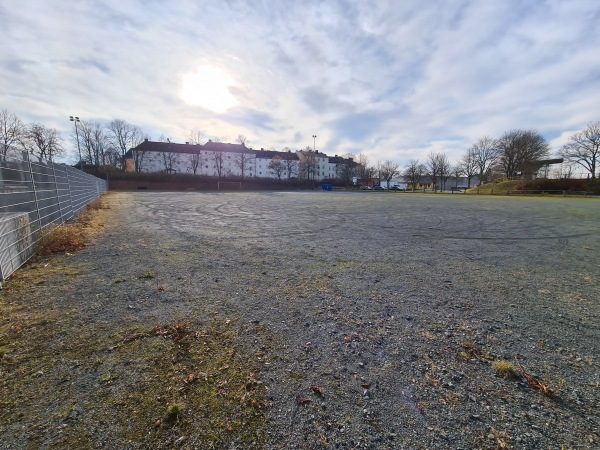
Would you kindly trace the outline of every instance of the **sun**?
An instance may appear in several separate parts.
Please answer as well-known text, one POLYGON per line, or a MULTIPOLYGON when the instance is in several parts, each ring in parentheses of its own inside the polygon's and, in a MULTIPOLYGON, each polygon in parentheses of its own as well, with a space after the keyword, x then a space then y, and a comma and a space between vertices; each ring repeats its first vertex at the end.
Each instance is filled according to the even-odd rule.
POLYGON ((227 72, 220 68, 209 65, 201 65, 194 71, 183 74, 180 96, 185 102, 191 105, 205 108, 217 113, 222 113, 239 103, 236 97, 230 92, 229 88, 236 85, 234 81, 227 72))

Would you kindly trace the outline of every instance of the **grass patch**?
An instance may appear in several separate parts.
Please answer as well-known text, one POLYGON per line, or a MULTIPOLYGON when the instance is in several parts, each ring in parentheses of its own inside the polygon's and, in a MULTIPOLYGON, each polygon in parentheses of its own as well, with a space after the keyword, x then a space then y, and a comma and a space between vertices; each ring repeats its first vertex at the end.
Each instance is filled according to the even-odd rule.
MULTIPOLYGON (((7 427, 21 427, 25 418, 28 427, 62 428, 59 448, 92 448, 98 445, 95 435, 109 436, 107 443, 113 448, 262 448, 268 439, 266 432, 266 390, 259 376, 265 348, 256 349, 239 337, 260 332, 259 328, 243 329, 229 321, 217 320, 206 326, 189 325, 182 322, 173 322, 149 329, 136 328, 110 335, 100 329, 87 329, 82 333, 75 318, 57 316, 45 327, 24 322, 0 335, 0 363, 8 370, 0 386, 0 421, 7 427), (80 382, 60 384, 60 395, 56 393, 56 380, 69 380, 75 375, 80 382), (61 336, 60 343, 55 342, 48 348, 56 335, 61 336), (55 352, 60 351, 61 357, 56 359, 55 352)), ((34 436, 27 442, 32 448, 41 446, 40 436, 34 436)))
POLYGON ((84 228, 78 224, 69 224, 60 226, 52 226, 44 232, 41 239, 36 253, 40 256, 48 256, 57 253, 71 253, 85 248, 88 244, 89 240, 84 228))
POLYGON ((505 194, 510 191, 510 192, 514 192, 521 189, 525 182, 518 180, 509 180, 496 183, 489 183, 471 188, 466 191, 468 193, 489 195, 494 194, 498 195, 505 194))
POLYGON ((161 448, 173 435, 188 436, 187 444, 197 448, 226 448, 235 443, 242 448, 265 441, 266 408, 265 389, 258 375, 260 368, 239 342, 238 331, 229 321, 215 321, 209 327, 195 328, 183 322, 160 326, 148 331, 136 330, 124 337, 112 355, 112 366, 119 365, 117 361, 128 361, 128 367, 136 367, 135 372, 119 378, 128 380, 128 386, 121 385, 116 395, 109 395, 105 405, 115 405, 105 411, 105 415, 116 414, 114 420, 124 425, 129 439, 154 448, 161 448))
POLYGON ((493 368, 497 374, 505 378, 518 378, 518 374, 513 364, 508 361, 504 360, 499 360, 492 363, 493 368))
POLYGON ((99 219, 98 211, 102 209, 110 209, 103 196, 89 203, 78 218, 76 222, 59 225, 52 225, 45 230, 38 244, 35 255, 43 257, 59 253, 71 253, 82 249, 86 247, 90 244, 92 237, 96 235, 99 230, 104 227, 104 223, 99 219))

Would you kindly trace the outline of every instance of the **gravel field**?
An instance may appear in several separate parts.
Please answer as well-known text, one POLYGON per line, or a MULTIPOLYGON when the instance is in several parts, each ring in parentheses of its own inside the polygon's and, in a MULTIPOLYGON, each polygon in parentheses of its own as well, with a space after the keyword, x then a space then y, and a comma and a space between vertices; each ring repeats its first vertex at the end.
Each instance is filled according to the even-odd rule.
POLYGON ((600 448, 600 202, 596 199, 512 197, 371 192, 112 192, 107 196, 106 227, 93 246, 72 255, 60 256, 24 269, 0 291, 0 449, 69 448, 463 449, 583 449, 600 448), (231 404, 223 405, 237 378, 244 379, 231 404), (514 372, 500 372, 498 361, 511 362, 514 372), (210 368, 225 350, 229 362, 210 368), (181 411, 163 412, 176 399, 181 411), (216 395, 199 392, 215 384, 216 395), (218 420, 213 405, 224 406, 218 420))

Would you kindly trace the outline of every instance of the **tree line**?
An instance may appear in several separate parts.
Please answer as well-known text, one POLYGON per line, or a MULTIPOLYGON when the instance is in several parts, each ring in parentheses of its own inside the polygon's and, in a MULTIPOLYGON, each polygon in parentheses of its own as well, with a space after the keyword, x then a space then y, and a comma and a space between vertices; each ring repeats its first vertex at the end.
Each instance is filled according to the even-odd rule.
MULTIPOLYGON (((397 162, 389 160, 371 165, 366 155, 346 154, 343 158, 354 158, 339 166, 338 177, 348 183, 355 177, 367 180, 377 177, 388 182, 400 174, 415 185, 427 178, 437 188, 445 189, 448 178, 465 177, 469 187, 476 176, 480 183, 497 176, 509 179, 535 171, 535 162, 549 157, 550 149, 548 143, 536 129, 513 129, 496 138, 485 136, 478 138, 465 152, 455 164, 451 164, 443 152, 431 152, 423 162, 412 158, 402 169, 397 162)), ((117 118, 107 123, 95 121, 82 121, 76 120, 71 140, 78 150, 76 157, 80 165, 111 166, 124 169, 124 155, 129 150, 150 137, 138 126, 117 118)), ((64 140, 59 131, 37 122, 26 124, 16 115, 4 109, 0 111, 0 159, 5 160, 14 149, 26 152, 40 159, 51 160, 66 153, 64 140)), ((591 180, 596 180, 600 155, 600 121, 588 123, 583 129, 570 136, 566 144, 559 149, 558 154, 568 163, 582 167, 591 180)), ((310 147, 306 147, 298 171, 313 179, 318 166, 310 147)), ((274 159, 270 167, 279 177, 292 174, 291 161, 282 156, 274 159)), ((191 131, 187 137, 188 141, 197 144, 206 143, 205 135, 199 131, 191 131)), ((248 167, 244 154, 240 153, 239 168, 244 175, 248 167)), ((243 135, 239 135, 236 141, 246 146, 250 141, 243 135)), ((166 170, 174 164, 168 159, 174 156, 164 154, 166 170)), ((194 174, 200 162, 191 160, 190 166, 194 174)), ((220 156, 215 153, 215 165, 221 168, 220 156)), ((134 164, 137 171, 141 171, 142 163, 142 159, 134 164)), ((214 138, 215 143, 223 140, 214 138)), ((281 151, 288 151, 287 147, 281 151)))
MULTIPOLYGON (((80 121, 76 119, 73 133, 71 137, 72 142, 78 150, 76 156, 79 165, 112 166, 124 169, 124 157, 129 148, 139 145, 147 136, 140 127, 118 118, 107 123, 95 121, 80 121)), ((5 160, 16 151, 24 151, 40 160, 45 159, 51 162, 57 157, 66 155, 65 140, 57 129, 48 127, 38 122, 26 124, 17 115, 6 110, 0 110, 0 159, 5 160)))
MULTIPOLYGON (((413 158, 402 168, 399 164, 389 160, 371 165, 366 155, 360 153, 355 159, 358 165, 348 174, 368 181, 376 177, 389 183, 393 178, 401 175, 414 186, 426 180, 434 185, 434 189, 446 189, 446 184, 451 177, 457 180, 463 176, 467 182, 467 187, 471 187, 472 180, 477 177, 480 184, 495 178, 515 179, 520 176, 527 176, 539 169, 539 161, 549 158, 550 148, 546 140, 537 130, 525 129, 513 129, 496 138, 485 136, 480 137, 469 147, 455 164, 451 164, 444 152, 431 152, 423 162, 413 158)), ((589 122, 584 129, 570 136, 567 142, 559 149, 558 154, 567 163, 581 166, 592 181, 596 180, 598 163, 600 156, 600 122, 589 122)), ((570 177, 569 171, 563 176, 570 177)))

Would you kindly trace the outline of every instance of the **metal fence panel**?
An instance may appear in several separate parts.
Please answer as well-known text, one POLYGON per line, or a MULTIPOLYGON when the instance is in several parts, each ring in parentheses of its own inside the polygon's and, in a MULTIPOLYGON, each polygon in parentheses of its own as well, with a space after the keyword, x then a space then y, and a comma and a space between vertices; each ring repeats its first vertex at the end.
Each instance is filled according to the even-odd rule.
MULTIPOLYGON (((60 225, 76 216, 91 202, 102 195, 108 188, 107 182, 69 166, 46 161, 31 161, 27 153, 23 153, 21 158, 8 158, 0 161, 0 282, 8 277, 32 256, 36 245, 45 229, 53 224, 60 225)), ((19 153, 12 151, 13 155, 19 153)))

